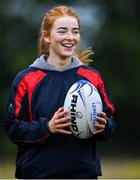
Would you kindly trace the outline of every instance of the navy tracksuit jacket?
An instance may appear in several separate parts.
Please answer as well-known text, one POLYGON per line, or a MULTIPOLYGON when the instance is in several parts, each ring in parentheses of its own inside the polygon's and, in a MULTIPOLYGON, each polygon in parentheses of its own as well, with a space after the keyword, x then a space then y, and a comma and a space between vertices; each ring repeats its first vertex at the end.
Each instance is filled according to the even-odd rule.
POLYGON ((106 140, 111 137, 115 126, 114 120, 115 110, 105 84, 99 73, 88 66, 82 64, 78 59, 74 58, 72 64, 65 68, 64 70, 60 71, 56 69, 45 61, 45 56, 42 56, 35 61, 30 67, 18 74, 12 84, 9 95, 6 117, 4 124, 5 129, 9 137, 18 147, 16 165, 16 178, 26 178, 30 179, 35 178, 41 179, 42 178, 92 178, 101 175, 100 159, 96 149, 96 140, 106 140), (65 97, 69 89, 76 81, 83 79, 90 81, 98 90, 101 96, 103 103, 103 110, 107 115, 107 125, 104 131, 88 139, 79 139, 72 135, 56 134, 52 134, 49 130, 48 123, 57 109, 63 106, 65 97))

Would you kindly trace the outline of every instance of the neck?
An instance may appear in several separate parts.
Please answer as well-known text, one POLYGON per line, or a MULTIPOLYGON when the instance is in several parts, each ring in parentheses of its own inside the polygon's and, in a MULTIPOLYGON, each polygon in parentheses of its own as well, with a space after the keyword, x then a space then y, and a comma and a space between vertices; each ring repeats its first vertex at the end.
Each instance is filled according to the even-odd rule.
POLYGON ((56 57, 50 56, 49 56, 47 60, 47 63, 54 66, 59 69, 62 69, 70 64, 71 64, 71 57, 63 58, 58 57, 54 56, 56 57))

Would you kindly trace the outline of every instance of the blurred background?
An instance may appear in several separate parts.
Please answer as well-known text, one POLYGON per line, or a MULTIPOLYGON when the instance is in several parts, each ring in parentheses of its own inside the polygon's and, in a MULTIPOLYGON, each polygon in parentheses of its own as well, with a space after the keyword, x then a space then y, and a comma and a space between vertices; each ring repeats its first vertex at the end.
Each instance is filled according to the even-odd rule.
POLYGON ((14 178, 16 152, 16 148, 7 137, 3 129, 2 124, 5 117, 5 112, 9 89, 15 76, 20 70, 25 69, 28 65, 32 63, 37 56, 37 46, 41 22, 47 10, 58 5, 67 5, 72 7, 81 16, 81 49, 91 47, 96 52, 93 56, 94 62, 90 64, 93 67, 100 71, 107 84, 117 110, 117 130, 113 138, 109 142, 98 143, 98 148, 101 155, 102 161, 103 174, 102 178, 140 178, 140 120, 139 116, 140 106, 140 26, 140 0, 115 0, 111 1, 105 0, 63 0, 59 1, 51 0, 0 0, 0 57, 0 92, 1 92, 0 107, 0 178, 14 178))

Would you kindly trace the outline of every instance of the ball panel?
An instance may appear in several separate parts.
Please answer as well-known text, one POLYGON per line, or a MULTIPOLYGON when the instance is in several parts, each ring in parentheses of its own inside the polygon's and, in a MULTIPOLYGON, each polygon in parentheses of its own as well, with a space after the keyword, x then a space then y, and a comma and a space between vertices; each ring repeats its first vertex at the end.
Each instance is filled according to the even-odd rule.
MULTIPOLYGON (((86 119, 87 119, 86 112, 85 103, 84 105, 83 101, 80 96, 78 92, 74 91, 76 92, 71 93, 71 91, 67 93, 66 99, 64 105, 64 110, 69 112, 69 114, 72 118, 71 123, 72 121, 72 126, 70 126, 70 130, 72 131, 74 135, 80 138, 83 138, 89 136, 90 132, 89 133, 90 129, 89 130, 88 125, 86 119)), ((83 95, 82 96, 83 98, 83 95)))
POLYGON ((69 114, 72 118, 71 123, 72 121, 72 127, 71 125, 70 129, 74 135, 82 139, 88 138, 92 136, 93 135, 95 131, 94 129, 94 125, 96 121, 97 116, 100 111, 102 111, 102 102, 99 94, 96 88, 89 82, 85 80, 80 80, 73 84, 69 90, 66 96, 64 104, 64 110, 69 112, 69 114))
MULTIPOLYGON (((91 132, 94 134, 95 131, 94 126, 97 120, 98 113, 99 114, 102 110, 102 101, 98 92, 96 88, 92 85, 93 91, 93 93, 89 96, 86 97, 86 105, 87 121, 88 121, 91 132)), ((85 90, 86 92, 86 89, 85 90)))

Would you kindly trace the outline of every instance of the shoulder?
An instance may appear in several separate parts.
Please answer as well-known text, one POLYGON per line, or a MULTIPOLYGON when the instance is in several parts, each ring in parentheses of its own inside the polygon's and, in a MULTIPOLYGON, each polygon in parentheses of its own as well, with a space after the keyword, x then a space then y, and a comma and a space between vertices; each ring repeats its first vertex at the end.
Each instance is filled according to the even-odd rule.
POLYGON ((36 79, 41 76, 45 76, 45 73, 42 71, 38 69, 29 67, 29 68, 23 70, 18 73, 14 79, 12 85, 15 86, 19 84, 20 82, 24 82, 28 83, 29 80, 29 82, 32 81, 34 80, 32 79, 36 79))
POLYGON ((26 77, 27 74, 31 72, 32 72, 32 70, 28 68, 23 70, 22 70, 19 72, 18 72, 13 81, 13 84, 17 84, 25 77, 26 77))
POLYGON ((95 75, 100 78, 101 78, 101 76, 100 72, 96 69, 87 65, 85 65, 81 66, 79 69, 78 67, 77 73, 90 75, 94 75, 95 77, 95 75))
POLYGON ((103 79, 101 75, 98 70, 95 69, 89 66, 85 65, 81 66, 79 69, 78 67, 77 74, 87 79, 96 86, 97 89, 103 82, 103 79))
POLYGON ((97 69, 92 67, 88 65, 83 64, 83 65, 78 68, 80 68, 84 70, 90 71, 95 73, 100 74, 98 70, 97 69))

